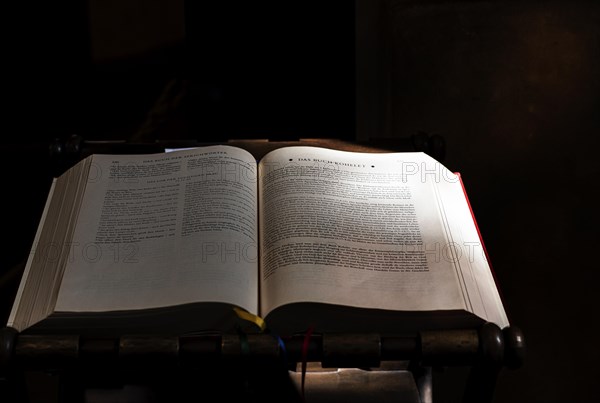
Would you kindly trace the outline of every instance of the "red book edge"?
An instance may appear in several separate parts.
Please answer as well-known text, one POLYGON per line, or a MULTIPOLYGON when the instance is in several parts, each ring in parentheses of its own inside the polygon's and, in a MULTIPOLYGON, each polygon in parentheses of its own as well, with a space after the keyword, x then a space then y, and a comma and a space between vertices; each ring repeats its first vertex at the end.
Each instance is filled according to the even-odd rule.
MULTIPOLYGON (((497 289, 501 301, 503 305, 506 308, 505 300, 499 283, 495 272, 489 255, 484 242, 473 210, 463 181, 460 172, 455 172, 458 178, 470 212, 473 221, 480 241, 485 255, 486 260, 490 268, 491 273, 497 289)), ((504 309, 505 313, 509 322, 512 323, 511 319, 508 312, 504 309)))

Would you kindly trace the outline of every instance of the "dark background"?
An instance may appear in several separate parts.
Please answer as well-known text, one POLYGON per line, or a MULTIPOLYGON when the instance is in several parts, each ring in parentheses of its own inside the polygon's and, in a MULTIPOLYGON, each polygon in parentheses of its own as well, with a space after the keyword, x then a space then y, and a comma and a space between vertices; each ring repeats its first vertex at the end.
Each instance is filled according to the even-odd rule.
MULTIPOLYGON (((447 144, 445 166, 462 174, 512 320, 527 335, 528 355, 524 367, 515 371, 504 370, 500 375, 495 402, 587 402, 599 397, 595 383, 600 352, 597 329, 598 304, 598 158, 600 127, 600 7, 592 1, 352 1, 252 2, 240 6, 218 1, 71 1, 10 5, 5 13, 2 81, 3 111, 2 152, 4 229, 2 271, 6 273, 27 256, 53 171, 47 147, 54 140, 76 134, 87 140, 120 139, 149 142, 158 139, 191 139, 208 142, 239 138, 291 139, 321 137, 393 145, 419 132, 443 134, 447 144)), ((454 401, 457 397, 456 377, 450 372, 436 375, 436 384, 446 391, 433 401, 454 401)), ((16 288, 10 278, 2 281, 2 311, 6 316, 16 288)))

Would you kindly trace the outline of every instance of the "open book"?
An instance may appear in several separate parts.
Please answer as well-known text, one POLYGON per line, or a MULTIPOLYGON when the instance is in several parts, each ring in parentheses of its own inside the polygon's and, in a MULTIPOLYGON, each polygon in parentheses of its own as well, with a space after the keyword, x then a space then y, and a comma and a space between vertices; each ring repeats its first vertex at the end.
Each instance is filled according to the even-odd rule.
POLYGON ((231 331, 237 323, 233 306, 265 318, 268 327, 281 335, 304 331, 311 325, 317 331, 374 331, 386 333, 418 329, 463 327, 489 321, 503 328, 509 324, 460 178, 424 153, 358 153, 300 146, 280 148, 265 155, 259 162, 246 150, 230 146, 210 146, 170 153, 138 155, 94 155, 86 158, 54 180, 7 326, 23 331, 73 331, 97 333, 231 331))

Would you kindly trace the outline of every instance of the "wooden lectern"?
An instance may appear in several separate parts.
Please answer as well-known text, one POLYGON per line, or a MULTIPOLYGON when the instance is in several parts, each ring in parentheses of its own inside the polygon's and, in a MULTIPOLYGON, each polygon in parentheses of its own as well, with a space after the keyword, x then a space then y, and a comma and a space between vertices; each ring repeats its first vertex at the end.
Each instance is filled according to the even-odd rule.
MULTIPOLYGON (((217 396, 225 400, 239 398, 245 401, 345 401, 387 401, 432 402, 432 369, 439 367, 467 367, 470 372, 462 394, 464 402, 488 402, 492 400, 496 379, 501 368, 517 368, 522 365, 525 353, 524 335, 517 327, 502 328, 487 322, 478 328, 424 331, 393 335, 367 334, 300 334, 284 339, 268 334, 230 334, 208 333, 177 335, 157 334, 127 335, 111 338, 96 338, 74 334, 20 334, 10 327, 0 330, 0 368, 3 387, 3 401, 35 402, 40 395, 43 401, 78 402, 123 401, 200 401, 205 396, 217 396), (44 393, 39 385, 48 385, 48 379, 57 381, 44 393)), ((443 143, 439 139, 420 136, 398 143, 391 149, 320 139, 291 142, 270 142, 266 140, 241 140, 228 143, 247 149, 258 159, 275 148, 293 145, 308 145, 363 152, 415 151, 443 153, 443 143)), ((188 147, 206 145, 193 142, 134 144, 123 142, 86 142, 79 138, 72 138, 67 145, 55 144, 56 170, 92 153, 135 153, 160 152, 169 147, 188 147)))

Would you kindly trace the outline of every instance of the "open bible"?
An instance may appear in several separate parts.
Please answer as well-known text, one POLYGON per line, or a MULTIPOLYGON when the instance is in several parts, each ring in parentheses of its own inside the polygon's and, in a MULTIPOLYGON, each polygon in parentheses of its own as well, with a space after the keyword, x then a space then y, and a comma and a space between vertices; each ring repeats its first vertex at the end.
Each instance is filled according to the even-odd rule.
POLYGON ((233 331, 237 322, 233 306, 264 318, 269 328, 282 335, 306 330, 310 325, 317 331, 369 331, 389 333, 418 329, 465 327, 489 321, 503 328, 509 323, 460 178, 424 153, 358 153, 303 146, 284 147, 270 152, 258 161, 245 149, 229 146, 210 146, 170 153, 137 155, 91 155, 54 180, 8 322, 19 331, 72 331, 98 333, 233 331))

